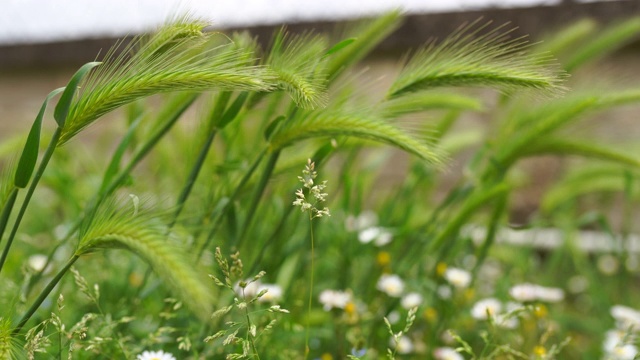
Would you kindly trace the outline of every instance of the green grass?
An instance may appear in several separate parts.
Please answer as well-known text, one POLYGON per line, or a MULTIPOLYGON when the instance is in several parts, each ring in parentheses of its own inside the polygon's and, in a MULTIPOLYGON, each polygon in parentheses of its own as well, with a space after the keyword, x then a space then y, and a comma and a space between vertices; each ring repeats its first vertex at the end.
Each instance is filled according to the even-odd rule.
POLYGON ((640 257, 627 243, 635 241, 634 215, 638 207, 638 156, 633 145, 608 143, 577 129, 594 114, 607 114, 623 106, 639 106, 638 88, 583 89, 566 73, 603 57, 638 36, 637 18, 604 27, 587 20, 549 34, 549 41, 531 46, 524 38, 512 39, 508 28, 474 21, 443 40, 429 42, 399 67, 398 75, 378 97, 367 84, 378 84, 357 66, 402 21, 398 11, 357 23, 337 38, 321 34, 276 32, 269 47, 263 49, 247 33, 222 34, 202 31, 206 21, 179 17, 155 32, 115 46, 104 58, 81 67, 65 87, 53 91, 45 101, 24 144, 3 143, 0 179, 0 288, 0 358, 134 358, 145 351, 164 351, 179 359, 431 359, 453 353, 465 359, 613 359, 615 354, 635 351, 640 323, 637 302, 640 257), (523 162, 541 155, 560 158, 567 166, 535 200, 536 208, 522 217, 521 199, 537 176, 524 171, 523 162), (83 130, 118 108, 110 128, 126 129, 103 143, 86 138, 83 130), (470 125, 464 118, 472 112, 487 119, 482 125, 470 125), (57 121, 53 134, 41 129, 43 121, 57 121), (43 110, 57 101, 52 120, 43 110))

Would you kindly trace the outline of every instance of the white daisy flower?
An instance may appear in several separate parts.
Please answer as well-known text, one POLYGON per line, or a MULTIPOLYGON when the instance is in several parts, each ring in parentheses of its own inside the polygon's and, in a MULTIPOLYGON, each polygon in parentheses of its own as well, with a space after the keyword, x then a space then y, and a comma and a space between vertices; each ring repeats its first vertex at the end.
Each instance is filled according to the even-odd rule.
POLYGON ((377 224, 378 220, 376 213, 370 210, 368 210, 363 212, 357 216, 349 215, 345 222, 345 226, 348 231, 360 231, 374 226, 377 224))
POLYGON ((258 300, 260 302, 275 302, 281 299, 283 295, 283 290, 279 285, 275 284, 265 284, 258 281, 254 281, 249 283, 242 289, 238 283, 234 287, 236 294, 244 299, 248 300, 253 298, 266 289, 267 292, 261 296, 258 300))
POLYGON ((176 360, 176 359, 172 354, 164 352, 165 351, 144 351, 144 352, 140 354, 135 358, 138 360, 176 360))
POLYGON ((385 228, 381 227, 371 227, 361 230, 358 234, 358 239, 361 243, 365 244, 369 243, 373 241, 376 246, 383 246, 391 242, 393 238, 393 234, 385 228))
POLYGON ((460 354, 454 349, 449 347, 439 347, 441 348, 437 348, 434 352, 434 358, 438 360, 464 360, 464 357, 460 354))
POLYGON ((518 327, 519 323, 519 319, 513 316, 508 316, 505 314, 499 314, 495 316, 495 324, 500 327, 502 328, 509 329, 514 329, 518 327))
POLYGON ((440 285, 436 290, 437 293, 440 298, 444 300, 450 299, 452 296, 452 288, 446 285, 440 285))
POLYGON ((322 304, 325 311, 329 311, 334 308, 344 309, 351 300, 352 296, 350 292, 341 291, 328 289, 321 292, 319 296, 319 302, 322 304))
POLYGON ((358 233, 358 239, 361 243, 365 244, 369 243, 375 239, 380 235, 382 228, 378 227, 370 227, 363 230, 358 233))
POLYGON ((488 298, 479 301, 475 303, 471 310, 471 315, 476 319, 481 320, 485 320, 489 318, 489 316, 494 317, 501 312, 502 308, 502 303, 498 300, 494 298, 488 298))
POLYGON ((397 275, 393 274, 383 274, 380 278, 377 283, 376 288, 381 291, 392 297, 400 297, 404 291, 404 283, 401 278, 397 275))
POLYGON ((532 284, 528 283, 525 283, 514 286, 509 290, 509 294, 517 301, 522 302, 529 302, 537 300, 537 285, 532 284))
POLYGON ((401 306, 404 308, 408 310, 417 307, 421 305, 423 301, 423 298, 421 294, 414 292, 404 295, 401 301, 401 306))
POLYGON ((464 288, 468 287, 471 282, 471 274, 464 270, 457 268, 450 267, 446 269, 443 276, 450 284, 457 288, 464 288))
POLYGON ((510 295, 517 301, 522 302, 540 301, 552 303, 562 301, 564 298, 564 290, 557 288, 551 288, 529 283, 524 283, 512 287, 509 291, 510 295))
MULTIPOLYGON (((47 263, 48 258, 46 255, 40 254, 34 254, 29 257, 27 262, 30 268, 37 272, 43 271, 47 263)), ((51 272, 50 271, 50 266, 46 269, 45 273, 51 272)))
POLYGON ((564 298, 564 290, 557 288, 552 288, 539 286, 537 292, 537 296, 538 300, 543 302, 554 303, 562 301, 564 298))
POLYGON ((275 284, 260 284, 259 286, 258 293, 262 293, 265 289, 267 292, 261 296, 258 300, 260 302, 274 302, 278 301, 282 298, 283 294, 283 290, 279 285, 275 284))
POLYGON ((381 247, 390 243, 393 239, 393 234, 389 231, 383 228, 378 236, 374 241, 374 244, 379 247, 381 247))
POLYGON ((633 360, 638 353, 638 348, 632 344, 635 341, 631 335, 623 331, 615 330, 611 330, 606 333, 604 342, 603 343, 603 348, 605 355, 605 359, 610 360, 633 360))
POLYGON ((615 305, 610 309, 610 313, 617 323, 617 327, 623 330, 640 331, 640 312, 632 308, 626 306, 620 305, 615 305))
POLYGON ((245 286, 244 289, 240 286, 239 282, 235 284, 234 289, 237 295, 241 297, 246 299, 250 299, 256 296, 259 292, 259 288, 261 287, 261 283, 258 281, 252 281, 245 286))
POLYGON ((399 336, 397 343, 396 343, 395 339, 391 338, 390 341, 391 346, 395 349, 397 353, 402 354, 408 354, 413 352, 414 350, 414 346, 411 340, 406 336, 401 336, 400 338, 399 336))

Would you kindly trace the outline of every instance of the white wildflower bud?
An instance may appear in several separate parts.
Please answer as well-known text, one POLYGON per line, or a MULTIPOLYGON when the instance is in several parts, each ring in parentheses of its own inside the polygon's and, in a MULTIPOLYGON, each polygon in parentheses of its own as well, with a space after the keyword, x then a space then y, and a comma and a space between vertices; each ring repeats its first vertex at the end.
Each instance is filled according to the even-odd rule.
POLYGON ((319 296, 319 302, 322 304, 325 311, 329 311, 334 308, 345 309, 348 303, 352 301, 352 294, 349 292, 334 290, 327 289, 322 291, 319 296))
POLYGON ((400 354, 408 354, 414 351, 414 346, 411 340, 406 336, 401 335, 391 341, 391 345, 395 348, 396 352, 400 354))
POLYGON ((402 307, 406 309, 411 309, 416 308, 422 304, 423 300, 423 298, 421 294, 414 292, 413 292, 406 295, 402 298, 401 303, 402 307))
POLYGON ((479 320, 485 320, 491 317, 495 317, 502 309, 502 303, 498 300, 494 298, 489 298, 478 301, 472 308, 471 313, 472 317, 479 320))
POLYGON ((378 290, 384 292, 388 295, 392 297, 400 297, 404 291, 404 283, 401 278, 397 275, 383 274, 378 281, 376 286, 378 290))
POLYGON ((447 268, 444 274, 444 278, 453 286, 460 289, 468 287, 470 285, 472 278, 470 273, 462 269, 456 268, 450 267, 452 268, 447 268))

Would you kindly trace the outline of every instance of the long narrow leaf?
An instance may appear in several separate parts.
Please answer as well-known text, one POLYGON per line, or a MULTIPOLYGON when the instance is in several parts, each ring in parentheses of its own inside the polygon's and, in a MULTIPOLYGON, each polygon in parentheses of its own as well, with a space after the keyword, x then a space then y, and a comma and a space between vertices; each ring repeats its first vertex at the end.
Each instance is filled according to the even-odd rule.
POLYGON ((398 11, 392 11, 370 22, 361 25, 348 33, 347 37, 355 39, 352 43, 331 55, 327 67, 327 73, 330 81, 336 78, 349 67, 363 59, 368 53, 390 34, 398 28, 401 22, 401 13, 398 11))
POLYGON ((594 144, 591 142, 570 140, 558 138, 545 138, 537 141, 527 148, 523 155, 526 156, 532 156, 545 154, 564 155, 577 155, 589 158, 593 158, 640 168, 640 159, 633 157, 621 152, 613 150, 605 146, 594 144))
POLYGON ((592 171, 582 172, 580 177, 572 177, 557 184, 546 192, 541 202, 541 209, 547 213, 551 212, 563 204, 574 199, 588 194, 601 193, 623 192, 625 188, 624 172, 619 168, 612 171, 603 171, 599 169, 592 171))
POLYGON ((32 126, 20 157, 16 171, 14 181, 14 185, 19 188, 23 188, 26 187, 32 175, 35 168, 39 151, 40 137, 43 117, 47 106, 50 99, 61 92, 65 88, 58 88, 50 93, 46 98, 42 105, 38 114, 32 126))
POLYGON ((73 76, 65 88, 63 93, 54 111, 54 117, 59 127, 64 128, 71 105, 76 93, 78 86, 91 69, 101 64, 101 62, 89 62, 91 63, 84 64, 73 76))
POLYGON ((553 33, 549 34, 543 41, 535 47, 535 51, 539 54, 538 56, 546 56, 550 54, 555 57, 560 58, 565 58, 569 54, 573 54, 579 44, 589 36, 591 36, 598 28, 597 23, 592 19, 583 19, 553 33))
POLYGON ((475 98, 458 94, 446 93, 419 92, 387 101, 381 104, 382 110, 382 116, 390 118, 402 115, 436 109, 465 110, 482 110, 482 102, 475 98))
POLYGON ((142 116, 138 116, 129 127, 127 132, 119 144, 111 159, 111 160, 103 177, 102 182, 99 193, 103 193, 106 191, 107 187, 118 173, 120 168, 120 164, 125 152, 129 147, 139 125, 142 119, 142 116))
POLYGON ((567 71, 571 71, 588 62, 602 57, 610 53, 624 45, 637 36, 640 32, 640 17, 635 17, 617 24, 607 29, 589 42, 588 44, 584 45, 575 51, 572 57, 565 62, 564 66, 567 71))

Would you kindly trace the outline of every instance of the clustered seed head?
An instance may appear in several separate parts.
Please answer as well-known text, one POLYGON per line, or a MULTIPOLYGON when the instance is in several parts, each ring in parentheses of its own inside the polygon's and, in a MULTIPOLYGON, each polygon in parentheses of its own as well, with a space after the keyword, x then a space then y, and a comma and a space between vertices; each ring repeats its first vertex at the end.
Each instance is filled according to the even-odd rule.
POLYGON ((326 216, 331 216, 328 208, 319 209, 314 206, 317 204, 325 201, 328 194, 323 192, 326 187, 327 180, 319 184, 314 184, 314 180, 317 176, 317 172, 314 170, 315 164, 309 159, 303 171, 303 176, 298 176, 298 178, 303 185, 304 188, 308 189, 307 192, 316 200, 313 204, 307 201, 304 189, 296 189, 296 199, 293 203, 294 206, 300 206, 302 212, 308 211, 312 214, 312 218, 326 216))

